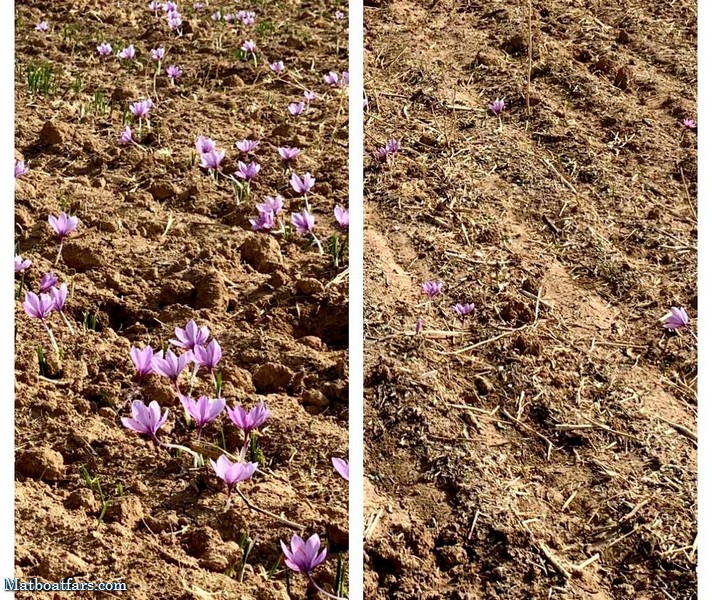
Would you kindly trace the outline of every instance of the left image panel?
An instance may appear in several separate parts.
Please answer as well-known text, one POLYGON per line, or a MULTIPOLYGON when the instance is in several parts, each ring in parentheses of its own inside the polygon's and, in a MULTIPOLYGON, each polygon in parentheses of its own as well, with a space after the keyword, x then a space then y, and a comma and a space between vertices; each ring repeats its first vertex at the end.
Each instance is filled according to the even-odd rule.
POLYGON ((132 599, 257 598, 266 600, 310 597, 317 591, 341 598, 348 592, 348 3, 251 1, 106 3, 95 0, 67 0, 61 3, 30 1, 17 5, 15 15, 15 392, 15 572, 10 589, 71 591, 74 597, 96 597, 97 591, 124 592, 132 599))

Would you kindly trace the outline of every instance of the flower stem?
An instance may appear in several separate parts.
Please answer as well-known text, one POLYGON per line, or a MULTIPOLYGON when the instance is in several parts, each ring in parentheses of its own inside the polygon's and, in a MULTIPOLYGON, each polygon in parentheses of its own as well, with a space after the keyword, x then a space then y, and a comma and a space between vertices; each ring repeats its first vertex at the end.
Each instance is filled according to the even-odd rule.
POLYGON ((64 312, 63 311, 59 311, 62 317, 70 332, 73 336, 75 335, 75 331, 73 327, 67 318, 64 312))
POLYGON ((312 585, 316 588, 317 591, 331 599, 336 600, 347 600, 347 599, 332 594, 326 591, 317 584, 310 573, 307 573, 307 576, 312 585))
POLYGON ((57 256, 54 263, 54 266, 57 266, 61 257, 65 237, 60 238, 60 242, 57 256))
POLYGON ((53 348, 57 355, 61 354, 60 353, 60 350, 54 335, 51 328, 49 326, 44 320, 42 320, 42 324, 43 324, 50 338, 51 343, 53 348))

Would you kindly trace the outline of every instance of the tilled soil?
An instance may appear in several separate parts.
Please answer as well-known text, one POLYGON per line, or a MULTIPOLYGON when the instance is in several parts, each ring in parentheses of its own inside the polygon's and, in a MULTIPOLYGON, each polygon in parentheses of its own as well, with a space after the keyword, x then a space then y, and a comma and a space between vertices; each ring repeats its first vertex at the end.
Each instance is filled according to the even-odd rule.
POLYGON ((533 1, 531 70, 527 4, 450 0, 426 4, 407 0, 376 0, 366 6, 366 146, 371 151, 396 137, 404 148, 388 166, 369 154, 366 160, 366 442, 367 598, 696 599, 696 344, 692 332, 666 333, 659 320, 671 306, 682 306, 696 318, 696 134, 680 124, 696 114, 696 15, 694 2, 533 1), (443 293, 429 301, 419 286, 430 279, 444 282, 443 293), (455 318, 452 304, 474 302, 476 311, 463 319, 455 318), (486 109, 495 98, 506 99, 501 121, 486 109), (416 320, 422 319, 423 333, 415 335, 416 320))
MULTIPOLYGON (((347 456, 348 386, 347 357, 348 307, 346 253, 337 265, 329 253, 321 254, 296 235, 288 239, 251 230, 248 220, 265 195, 284 194, 286 214, 304 209, 304 200, 290 189, 289 174, 276 152, 279 145, 302 148, 293 170, 312 173, 318 181, 308 200, 316 219, 316 234, 325 242, 339 231, 332 216, 335 204, 347 205, 346 90, 328 87, 322 75, 348 69, 346 22, 335 19, 334 2, 256 2, 249 6, 213 2, 199 13, 180 2, 185 22, 181 38, 170 32, 162 16, 155 18, 146 3, 110 3, 78 0, 58 3, 27 1, 17 6, 16 153, 28 163, 30 172, 16 183, 16 252, 32 260, 24 285, 36 291, 41 276, 50 269, 71 288, 66 313, 77 333, 73 336, 55 315, 51 322, 62 353, 55 357, 41 324, 28 318, 17 301, 16 346, 16 575, 24 579, 126 582, 131 599, 264 598, 312 597, 302 576, 286 580, 279 545, 296 531, 282 520, 294 521, 304 534, 318 533, 331 552, 328 561, 314 573, 319 584, 332 590, 339 558, 346 564, 348 543, 347 484, 332 470, 331 456, 347 456), (120 425, 133 398, 157 402, 171 413, 160 437, 166 442, 197 447, 171 384, 153 375, 138 389, 129 355, 130 345, 161 347, 191 318, 208 327, 222 347, 223 394, 230 406, 238 402, 249 407, 263 399, 273 414, 258 440, 264 461, 260 471, 240 488, 252 504, 281 518, 251 510, 237 497, 226 513, 224 488, 209 466, 194 470, 190 456, 158 449, 120 425), (223 172, 234 173, 242 157, 233 144, 244 138, 261 140, 254 157, 263 166, 248 197, 239 202, 227 180, 217 182, 199 168, 193 145, 199 134, 211 137, 227 152, 223 172), (117 145, 129 103, 152 97, 151 129, 138 136, 142 147, 117 145), (66 241, 60 262, 53 267, 58 248, 46 217, 66 209, 80 218, 79 230, 66 241), (216 24, 209 15, 217 10, 236 12, 240 8, 256 10, 256 26, 216 24), (137 47, 137 62, 123 67, 116 57, 99 58, 95 47, 106 40, 117 50, 131 42, 137 47), (54 75, 46 92, 30 93, 26 72, 46 62, 54 75), (178 64, 184 72, 173 87, 149 57, 150 48, 166 47, 163 65, 178 64), (290 117, 286 105, 300 101, 309 88, 318 95, 304 116, 290 117), (237 53, 249 37, 258 43, 258 68, 237 53), (103 516, 99 493, 87 487, 87 475, 100 484, 108 506, 103 516), (244 535, 256 541, 242 575, 244 535), (288 70, 278 79, 267 64, 282 59, 288 70), (33 30, 41 19, 49 21, 49 34, 33 30), (48 363, 40 368, 36 349, 41 344, 48 363)), ((203 441, 235 450, 242 439, 225 415, 203 433, 203 441)), ((195 392, 210 393, 210 379, 200 374, 195 392)), ((219 455, 214 447, 203 445, 205 459, 219 455)))

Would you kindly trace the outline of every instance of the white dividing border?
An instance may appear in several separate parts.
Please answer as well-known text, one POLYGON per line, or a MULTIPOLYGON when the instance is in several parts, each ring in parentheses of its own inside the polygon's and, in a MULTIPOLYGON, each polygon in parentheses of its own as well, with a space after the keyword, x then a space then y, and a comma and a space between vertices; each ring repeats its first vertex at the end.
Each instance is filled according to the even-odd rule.
POLYGON ((712 234, 712 206, 709 201, 712 196, 712 171, 707 163, 712 157, 712 130, 710 124, 712 120, 712 81, 712 3, 708 0, 698 0, 698 113, 697 118, 699 126, 698 149, 698 233, 698 265, 698 440, 698 578, 698 598, 712 598, 712 560, 709 548, 712 535, 712 439, 706 437, 712 425, 712 407, 709 394, 704 392, 712 389, 712 371, 706 371, 705 360, 712 360, 712 261, 712 234))
POLYGON ((363 99, 363 0, 350 0, 349 5, 349 204, 350 217, 349 238, 349 461, 350 473, 349 506, 349 599, 354 600, 363 599, 363 533, 364 529, 363 502, 363 439, 363 355, 363 296, 364 282, 363 259, 363 227, 363 124, 364 120, 363 99))
POLYGON ((14 570, 14 350, 14 271, 11 267, 11 252, 14 258, 14 42, 14 2, 0 2, 0 34, 5 41, 5 51, 0 54, 0 80, 3 84, 0 94, 0 139, 4 140, 0 148, 0 182, 5 193, 0 194, 0 245, 1 249, 0 270, 0 459, 4 484, 0 488, 0 574, 0 586, 5 577, 13 578, 14 570))

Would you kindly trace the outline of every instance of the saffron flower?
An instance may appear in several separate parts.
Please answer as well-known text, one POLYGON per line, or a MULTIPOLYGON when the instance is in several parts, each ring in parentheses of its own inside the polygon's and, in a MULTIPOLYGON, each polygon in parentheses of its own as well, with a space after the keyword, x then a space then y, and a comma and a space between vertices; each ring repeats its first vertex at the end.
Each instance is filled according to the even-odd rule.
POLYGON ((153 373, 154 373, 153 363, 154 357, 154 350, 149 346, 144 347, 146 348, 140 349, 136 347, 132 347, 130 351, 130 357, 136 369, 139 383, 141 382, 143 378, 153 373))
POLYGON ((224 481, 227 487, 228 498, 237 484, 247 480, 254 474, 258 467, 258 463, 248 462, 232 462, 226 455, 221 455, 216 462, 211 459, 210 462, 213 469, 220 479, 224 481))
POLYGON ((689 324, 689 318, 684 308, 680 307, 671 307, 670 311, 663 317, 663 327, 669 330, 674 330, 680 328, 686 328, 689 324))
POLYGON ((291 222, 292 224, 300 235, 304 235, 311 234, 315 223, 315 217, 309 213, 305 208, 301 213, 291 213, 291 222))
POLYGON ((348 228, 349 224, 349 215, 348 210, 344 208, 340 205, 336 205, 334 209, 334 215, 337 222, 340 228, 344 229, 348 228))
POLYGON ((349 467, 348 462, 340 458, 332 457, 331 461, 334 468, 345 480, 349 481, 349 467))
POLYGON ((20 161, 16 160, 14 170, 15 178, 19 178, 25 175, 30 169, 25 165, 24 161, 20 161))
POLYGON ((505 103, 504 99, 497 99, 492 102, 488 104, 488 108, 494 115, 499 117, 505 107, 505 103))
POLYGON ((196 12, 202 10, 204 6, 201 2, 196 2, 194 3, 193 4, 193 8, 196 12))
POLYGON ((308 172, 301 177, 294 173, 292 175, 290 179, 290 183, 293 189, 299 194, 306 195, 313 187, 316 181, 314 177, 308 172))
POLYGON ((207 346, 196 345, 193 350, 193 359, 195 364, 206 369, 212 373, 222 357, 222 351, 220 346, 217 341, 213 339, 207 346))
POLYGON ((49 272, 41 277, 39 288, 39 293, 46 293, 56 286, 58 282, 58 277, 51 272, 49 272))
POLYGON ((278 152, 283 161, 288 163, 296 158, 301 152, 300 148, 288 147, 279 147, 278 152))
POLYGON ((175 30, 179 29, 182 24, 182 19, 181 15, 177 12, 172 12, 167 15, 167 22, 171 30, 175 30))
POLYGON ((177 10, 177 3, 172 1, 168 1, 168 2, 163 3, 162 8, 164 12, 173 12, 177 10))
POLYGON ((455 305, 454 304, 453 308, 458 315, 463 318, 474 311, 475 307, 474 303, 467 303, 463 304, 459 303, 455 305))
POLYGON ((350 79, 349 72, 347 71, 343 71, 341 76, 341 80, 340 84, 343 88, 349 85, 350 79))
POLYGON ((424 324, 422 319, 418 318, 416 321, 415 328, 415 333, 416 335, 420 335, 422 333, 424 324))
POLYGON ((338 20, 344 20, 345 16, 343 12, 337 10, 335 13, 335 19, 338 20))
POLYGON ((259 213, 265 212, 269 212, 276 216, 282 211, 284 204, 284 198, 279 195, 273 196, 265 196, 265 202, 257 205, 257 209, 259 213))
POLYGON ((149 5, 148 8, 156 13, 161 5, 160 4, 157 0, 152 0, 149 5))
POLYGON ((201 159, 200 166, 205 169, 219 170, 221 163, 225 157, 225 151, 213 149, 201 155, 201 159))
POLYGON ((244 179, 249 183, 256 177, 262 167, 256 162, 251 162, 246 164, 239 160, 238 165, 237 177, 244 179))
POLYGON ((158 430, 164 425, 167 420, 168 414, 167 408, 161 416, 161 410, 157 402, 153 401, 147 406, 140 400, 134 400, 132 404, 132 418, 126 417, 121 419, 123 425, 127 428, 139 434, 147 435, 158 444, 157 434, 158 430))
POLYGON ((239 429, 243 431, 246 437, 253 431, 262 426, 270 418, 270 412, 266 407, 263 401, 261 401, 247 412, 240 404, 235 405, 234 409, 227 408, 228 415, 233 424, 239 429))
POLYGON ((200 397, 197 401, 187 396, 181 395, 180 400, 187 413, 194 421, 198 430, 198 437, 200 438, 203 428, 218 417, 225 407, 226 402, 224 398, 216 398, 212 399, 205 395, 200 397))
POLYGON ((295 534, 292 538, 289 549, 284 542, 280 540, 281 547, 284 554, 286 566, 293 571, 308 575, 318 566, 325 561, 327 554, 326 548, 320 551, 321 542, 317 534, 313 535, 305 541, 295 534))
POLYGON ((161 358, 160 354, 155 354, 152 363, 154 373, 167 378, 174 383, 176 383, 180 375, 186 367, 193 359, 193 353, 188 351, 178 356, 171 350, 166 350, 161 358))
POLYGON ((244 25, 249 26, 254 25, 256 13, 252 11, 241 11, 238 13, 239 17, 244 25))
POLYGON ((68 216, 65 212, 61 212, 58 216, 49 215, 48 220, 49 224, 60 239, 63 240, 69 236, 77 228, 78 222, 78 218, 75 216, 68 216))
POLYGON ((693 130, 697 128, 697 124, 695 120, 691 118, 686 118, 682 120, 682 125, 688 129, 693 130))
POLYGON ((317 99, 317 94, 313 91, 307 90, 304 91, 304 96, 307 102, 308 103, 310 103, 317 99))
POLYGON ((395 139, 391 139, 387 141, 385 146, 386 152, 390 154, 394 154, 398 153, 401 149, 401 142, 395 139))
POLYGON ((236 142, 236 147, 242 152, 248 154, 255 151, 259 145, 259 141, 246 139, 236 142))
POLYGON ((132 44, 122 49, 118 54, 118 57, 122 59, 130 60, 135 58, 136 51, 132 44))
POLYGON ((49 290, 49 293, 51 297, 54 304, 54 309, 61 314, 63 314, 64 308, 68 295, 68 290, 67 285, 68 284, 64 283, 57 287, 52 286, 49 290))
POLYGON ((175 328, 175 338, 168 341, 173 345, 188 350, 192 350, 197 346, 201 346, 206 343, 210 334, 207 326, 198 327, 195 321, 191 319, 183 328, 175 328))
POLYGON ((104 57, 110 56, 112 52, 112 47, 110 43, 100 43, 102 44, 98 45, 96 49, 99 56, 104 57))
POLYGON ((176 65, 172 65, 166 68, 166 74, 173 83, 175 80, 182 76, 182 69, 176 65))
POLYGON ((35 26, 35 30, 43 32, 47 32, 49 30, 49 26, 47 22, 48 21, 41 21, 35 26))
POLYGON ((222 20, 222 15, 220 11, 217 11, 211 15, 211 19, 214 21, 218 21, 222 20))
POLYGON ((216 145, 214 141, 201 135, 197 139, 195 145, 196 149, 199 154, 203 154, 207 153, 216 149, 216 145))
POLYGON ((252 40, 246 40, 241 47, 241 48, 244 52, 253 54, 257 51, 257 47, 256 43, 252 40))
POLYGON ((50 295, 46 293, 37 294, 27 291, 25 297, 23 307, 27 315, 44 322, 55 309, 54 301, 50 295))
POLYGON ((129 144, 134 143, 132 129, 127 125, 119 136, 118 140, 120 144, 125 145, 129 144))
POLYGON ((22 273, 30 267, 32 263, 32 261, 28 259, 23 259, 22 256, 16 255, 14 258, 15 273, 22 273))
POLYGON ((284 71, 285 67, 284 63, 280 60, 281 61, 276 61, 270 64, 269 66, 270 70, 271 70, 276 73, 280 73, 284 71))
POLYGON ((298 116, 302 114, 305 110, 306 106, 304 102, 300 102, 296 103, 290 103, 288 107, 289 113, 293 116, 298 116))
POLYGON ((421 287, 422 291, 428 296, 432 298, 438 295, 442 292, 443 285, 441 282, 433 281, 428 281, 423 283, 421 287))
POLYGON ((270 211, 258 211, 258 216, 255 218, 248 218, 253 231, 270 231, 273 229, 275 221, 275 214, 270 211))
POLYGON ((162 46, 157 48, 153 49, 150 51, 151 57, 154 61, 160 61, 164 58, 165 54, 165 50, 162 46))
POLYGON ((130 112, 136 117, 140 119, 147 117, 154 103, 149 99, 145 100, 137 101, 131 104, 129 108, 130 112))
POLYGON ((333 72, 330 72, 326 75, 324 75, 324 82, 333 87, 338 85, 340 79, 338 73, 331 71, 333 72))

